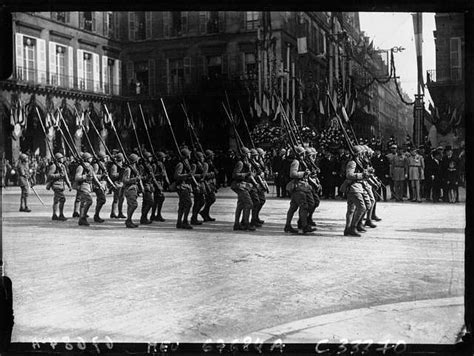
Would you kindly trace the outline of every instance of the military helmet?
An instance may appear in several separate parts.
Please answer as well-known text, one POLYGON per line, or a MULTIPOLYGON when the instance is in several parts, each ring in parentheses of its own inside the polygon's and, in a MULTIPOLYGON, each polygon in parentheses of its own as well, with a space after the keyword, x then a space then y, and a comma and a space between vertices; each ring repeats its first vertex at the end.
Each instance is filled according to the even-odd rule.
POLYGON ((251 152, 248 148, 244 147, 242 147, 241 152, 243 154, 247 154, 251 152))
POLYGON ((166 156, 166 154, 160 151, 158 152, 157 152, 156 156, 159 158, 165 158, 166 156))
POLYGON ((101 160, 104 159, 106 159, 107 155, 104 153, 100 152, 97 154, 97 158, 101 160))
POLYGON ((265 155, 265 151, 261 148, 257 148, 257 151, 259 155, 264 156, 265 155))
POLYGON ((55 159, 59 160, 60 159, 65 157, 59 152, 58 151, 55 155, 55 159))
POLYGON ((280 150, 280 154, 286 154, 286 150, 287 149, 283 148, 280 150))
POLYGON ((359 154, 363 152, 364 152, 363 146, 359 145, 357 145, 353 147, 353 150, 354 154, 359 154))
POLYGON ((137 154, 133 153, 131 155, 130 153, 129 159, 131 163, 134 163, 138 162, 139 158, 139 156, 137 154))
POLYGON ((122 153, 117 153, 115 157, 115 160, 119 161, 123 161, 124 159, 124 157, 122 153))
POLYGON ((146 151, 143 153, 143 155, 144 157, 148 159, 148 158, 152 158, 153 156, 150 152, 146 151))
POLYGON ((20 153, 19 159, 25 161, 29 158, 28 157, 26 154, 22 153, 21 155, 20 153))
POLYGON ((316 155, 317 153, 317 151, 314 147, 310 147, 311 153, 312 155, 316 155))
POLYGON ((212 150, 208 149, 206 151, 205 149, 205 154, 208 158, 209 157, 214 155, 214 152, 212 150))
POLYGON ((305 153, 305 149, 303 147, 299 146, 295 146, 295 150, 298 155, 304 154, 305 153))
POLYGON ((180 154, 186 157, 190 157, 191 153, 191 151, 187 148, 182 148, 180 152, 182 153, 180 154))
POLYGON ((199 159, 201 160, 204 159, 204 155, 203 153, 198 151, 198 152, 195 153, 195 156, 199 159))
POLYGON ((85 151, 82 155, 82 159, 85 160, 92 159, 92 155, 90 153, 86 152, 85 151))

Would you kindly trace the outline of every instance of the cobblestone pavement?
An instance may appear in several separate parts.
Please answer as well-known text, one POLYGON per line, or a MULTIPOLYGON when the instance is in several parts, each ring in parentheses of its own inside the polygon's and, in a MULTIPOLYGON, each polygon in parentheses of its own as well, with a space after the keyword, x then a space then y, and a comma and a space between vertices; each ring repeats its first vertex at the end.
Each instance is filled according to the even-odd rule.
MULTIPOLYGON (((216 222, 200 226, 191 231, 175 230, 177 203, 176 194, 168 194, 164 206, 165 223, 155 223, 132 230, 124 228, 123 220, 108 220, 112 196, 108 196, 102 215, 107 218, 104 224, 93 223, 89 228, 77 226, 77 218, 63 223, 51 220, 52 194, 41 187, 36 187, 48 206, 44 208, 32 194, 29 199, 33 213, 19 213, 19 189, 10 187, 3 191, 3 251, 7 275, 13 279, 15 318, 13 341, 83 339, 89 342, 96 336, 100 342, 107 336, 116 342, 145 342, 177 339, 181 342, 203 342, 208 338, 232 341, 262 330, 316 316, 393 303, 464 296, 464 244, 465 204, 393 203, 379 203, 377 214, 383 218, 378 227, 358 238, 342 236, 346 204, 342 201, 322 201, 316 215, 318 231, 307 235, 289 235, 282 232, 289 200, 269 198, 260 216, 267 222, 255 233, 231 231, 236 197, 228 188, 219 192, 217 202, 212 209, 216 222)), ((73 193, 67 193, 66 214, 71 215, 73 193)), ((464 322, 459 312, 455 317, 460 330, 464 322)), ((307 342, 315 342, 309 334, 307 342)), ((423 313, 419 312, 416 318, 423 318, 423 313)))

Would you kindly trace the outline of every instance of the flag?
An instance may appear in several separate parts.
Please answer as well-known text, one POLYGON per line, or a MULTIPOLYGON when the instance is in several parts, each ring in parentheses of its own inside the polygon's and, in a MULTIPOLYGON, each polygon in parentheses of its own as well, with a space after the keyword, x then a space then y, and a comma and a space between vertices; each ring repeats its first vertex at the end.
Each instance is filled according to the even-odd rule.
POLYGON ((341 108, 342 116, 345 122, 349 122, 349 118, 344 107, 344 106, 341 108))
POLYGON ((26 127, 26 121, 25 119, 23 109, 20 100, 18 100, 17 105, 17 122, 22 128, 25 127, 26 127))
POLYGON ((12 106, 11 110, 10 121, 11 126, 15 126, 15 125, 17 122, 17 115, 16 117, 17 113, 16 112, 17 110, 15 106, 12 106))
POLYGON ((53 115, 54 120, 53 121, 53 125, 54 127, 58 127, 60 123, 60 109, 58 109, 56 117, 55 116, 55 119, 53 115))
POLYGON ((104 124, 106 124, 110 123, 110 119, 109 114, 106 113, 108 112, 104 112, 103 114, 104 124))
POLYGON ((49 111, 46 115, 45 120, 45 128, 48 129, 53 126, 53 122, 51 113, 49 111))
POLYGON ((39 156, 40 154, 40 148, 39 147, 35 150, 34 154, 35 156, 39 156))
POLYGON ((267 97, 266 94, 263 94, 263 98, 262 107, 263 110, 266 114, 268 116, 270 115, 270 111, 269 102, 267 97))
POLYGON ((319 110, 321 115, 324 115, 325 113, 323 104, 322 100, 319 100, 319 110))
POLYGON ((254 101, 255 111, 257 115, 257 117, 259 117, 260 119, 262 112, 262 108, 257 101, 257 99, 255 96, 254 101))
POLYGON ((86 132, 88 132, 90 127, 90 123, 89 122, 91 119, 89 115, 90 114, 85 115, 85 118, 84 116, 84 112, 82 115, 82 124, 86 132))

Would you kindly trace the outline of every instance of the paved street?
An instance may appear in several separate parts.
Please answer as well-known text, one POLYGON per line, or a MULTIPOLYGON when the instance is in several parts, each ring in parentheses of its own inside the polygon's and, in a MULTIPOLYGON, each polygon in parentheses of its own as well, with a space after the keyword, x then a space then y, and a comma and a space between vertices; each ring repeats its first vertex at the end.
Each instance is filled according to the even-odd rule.
MULTIPOLYGON (((19 188, 11 187, 3 191, 3 250, 7 275, 13 279, 15 318, 13 341, 76 339, 80 337, 89 342, 96 336, 101 342, 107 335, 115 342, 147 342, 168 339, 183 342, 203 342, 209 338, 230 341, 254 334, 269 340, 281 335, 285 341, 314 342, 331 336, 367 339, 385 322, 384 317, 370 317, 371 328, 366 326, 351 334, 337 335, 338 325, 332 324, 328 337, 323 324, 350 317, 354 322, 344 325, 357 328, 357 316, 368 315, 367 308, 398 318, 383 336, 392 340, 403 336, 407 342, 454 342, 463 325, 465 205, 460 204, 379 203, 378 215, 383 218, 378 227, 358 238, 342 236, 346 204, 342 201, 323 201, 316 215, 319 230, 312 234, 295 236, 283 233, 284 218, 288 207, 288 200, 269 198, 261 216, 267 223, 256 233, 231 231, 236 197, 228 188, 220 191, 212 214, 218 221, 187 231, 174 229, 177 204, 176 194, 168 193, 163 215, 168 221, 126 230, 123 221, 107 219, 104 224, 92 224, 90 228, 79 227, 75 218, 64 223, 51 221, 52 193, 37 187, 48 207, 42 207, 32 193, 29 199, 33 213, 19 213, 19 188), (447 326, 436 328, 436 335, 420 332, 420 328, 434 324, 447 326), (450 306, 449 312, 434 314, 432 306, 450 306), (421 303, 415 312, 407 313, 407 303, 421 303)), ((67 193, 66 216, 71 217, 73 193, 67 193)), ((101 217, 109 217, 111 200, 109 195, 101 217)))

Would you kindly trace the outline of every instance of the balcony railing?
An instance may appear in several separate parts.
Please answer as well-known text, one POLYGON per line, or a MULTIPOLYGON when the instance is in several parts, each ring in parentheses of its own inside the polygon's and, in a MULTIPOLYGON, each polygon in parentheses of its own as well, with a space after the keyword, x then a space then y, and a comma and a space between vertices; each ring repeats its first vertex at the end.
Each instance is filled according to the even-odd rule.
POLYGON ((101 81, 97 81, 65 75, 59 75, 55 73, 50 74, 49 72, 40 70, 22 67, 16 67, 15 73, 12 79, 17 81, 18 83, 39 84, 56 87, 64 89, 72 89, 110 95, 120 95, 121 93, 120 86, 107 83, 102 83, 101 81))
POLYGON ((463 75, 462 68, 447 68, 439 71, 435 70, 427 70, 427 82, 428 84, 432 83, 436 83, 440 84, 445 83, 455 83, 464 81, 463 75))

